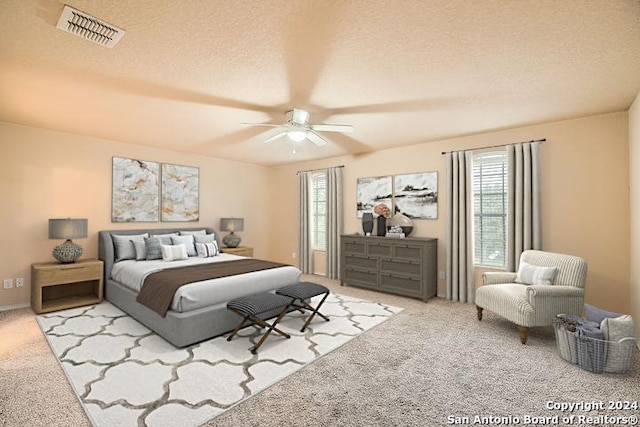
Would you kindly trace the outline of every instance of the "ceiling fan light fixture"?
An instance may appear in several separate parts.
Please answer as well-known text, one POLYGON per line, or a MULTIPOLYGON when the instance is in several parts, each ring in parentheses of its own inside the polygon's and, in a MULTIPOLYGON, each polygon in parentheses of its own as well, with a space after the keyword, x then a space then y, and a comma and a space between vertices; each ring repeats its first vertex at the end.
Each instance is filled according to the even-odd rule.
POLYGON ((287 131, 287 135, 292 141, 296 142, 300 142, 305 139, 307 135, 306 131, 297 130, 287 131))

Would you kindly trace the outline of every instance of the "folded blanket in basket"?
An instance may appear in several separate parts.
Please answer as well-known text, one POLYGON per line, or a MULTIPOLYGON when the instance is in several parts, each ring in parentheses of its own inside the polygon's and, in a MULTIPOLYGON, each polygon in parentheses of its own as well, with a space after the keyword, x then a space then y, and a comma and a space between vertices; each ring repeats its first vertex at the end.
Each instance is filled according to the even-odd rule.
POLYGON ((604 334, 598 327, 591 324, 586 323, 577 326, 576 330, 577 340, 577 347, 578 365, 586 370, 597 373, 602 373, 605 362, 605 338, 604 334))

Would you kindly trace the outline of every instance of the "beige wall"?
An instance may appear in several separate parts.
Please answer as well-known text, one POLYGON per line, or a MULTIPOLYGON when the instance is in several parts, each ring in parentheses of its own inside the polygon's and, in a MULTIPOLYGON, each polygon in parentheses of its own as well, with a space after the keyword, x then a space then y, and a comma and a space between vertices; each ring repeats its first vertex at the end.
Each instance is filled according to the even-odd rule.
POLYGON ((25 277, 25 287, 6 290, 0 289, 0 310, 30 302, 30 265, 35 262, 52 261, 51 250, 62 241, 48 240, 48 219, 62 217, 88 217, 89 238, 76 240, 84 247, 84 257, 97 257, 97 232, 102 229, 122 229, 146 227, 205 226, 219 227, 219 217, 236 216, 245 217, 245 231, 240 233, 244 244, 254 246, 256 257, 267 257, 269 217, 266 207, 269 206, 268 168, 249 164, 178 153, 0 122, 0 189, 1 199, 0 220, 3 242, 0 246, 0 279, 25 277), (200 220, 196 223, 133 223, 117 224, 111 223, 111 156, 135 158, 159 162, 200 167, 200 220))
MULTIPOLYGON (((640 165, 638 100, 629 114, 623 112, 544 124, 423 144, 373 153, 268 168, 254 165, 160 150, 5 123, 0 122, 0 188, 3 208, 0 212, 4 243, 0 248, 0 278, 25 277, 25 288, 0 291, 0 309, 28 303, 30 294, 30 263, 52 260, 50 251, 59 242, 47 240, 47 219, 55 217, 85 217, 89 219, 90 238, 77 241, 85 247, 85 257, 97 257, 97 231, 101 229, 138 228, 137 224, 114 224, 110 222, 111 156, 120 156, 200 167, 200 222, 185 224, 217 227, 221 216, 245 216, 244 243, 255 247, 255 256, 290 263, 297 263, 297 171, 344 164, 345 233, 361 232, 355 209, 356 179, 362 177, 428 171, 439 171, 440 210, 438 220, 415 221, 414 236, 438 238, 439 270, 444 270, 445 204, 443 151, 472 148, 547 137, 541 149, 545 250, 581 255, 589 262, 587 301, 609 310, 639 313, 638 266, 631 270, 630 259, 637 259, 640 228, 638 224, 639 188, 633 185, 635 215, 632 223, 629 208, 629 130, 631 134, 631 165, 640 165), (630 258, 631 232, 634 236, 634 258, 630 258), (637 284, 632 289, 630 280, 637 284)), ((162 227, 165 223, 148 223, 141 226, 162 227)), ((441 279, 438 294, 444 295, 444 283, 441 279)))
POLYGON ((630 246, 631 272, 630 278, 631 288, 631 313, 634 318, 636 327, 636 336, 640 341, 640 93, 636 98, 629 111, 630 169, 630 208, 631 228, 630 232, 631 238, 630 246))
MULTIPOLYGON (((274 167, 270 175, 271 187, 278 189, 273 198, 281 227, 275 230, 269 247, 274 259, 284 262, 295 262, 291 255, 297 250, 297 188, 296 171, 344 165, 344 209, 346 233, 362 232, 361 225, 356 216, 356 180, 360 177, 430 171, 438 171, 440 207, 438 220, 416 220, 413 236, 439 238, 438 257, 439 270, 445 270, 445 211, 444 176, 445 168, 442 151, 466 149, 546 137, 547 141, 541 148, 542 170, 544 250, 584 256, 589 266, 586 301, 606 309, 628 312, 630 308, 629 203, 628 121, 626 111, 610 114, 544 124, 416 145, 357 156, 347 156, 326 160, 274 167)), ((439 295, 444 295, 444 281, 440 279, 438 289, 439 295)))

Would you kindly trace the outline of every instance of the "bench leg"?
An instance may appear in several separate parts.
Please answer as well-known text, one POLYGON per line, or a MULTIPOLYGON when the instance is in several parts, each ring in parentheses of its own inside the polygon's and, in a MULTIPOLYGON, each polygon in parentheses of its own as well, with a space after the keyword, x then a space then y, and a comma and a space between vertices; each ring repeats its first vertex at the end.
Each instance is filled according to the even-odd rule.
POLYGON ((304 332, 313 319, 316 314, 321 317, 326 321, 330 321, 330 319, 318 311, 323 304, 327 297, 328 297, 329 293, 325 293, 324 296, 318 305, 314 308, 304 300, 301 300, 301 302, 307 310, 311 311, 311 314, 304 324, 300 331, 300 332, 304 332))
POLYGON ((276 326, 288 311, 289 305, 286 305, 283 309, 277 318, 269 325, 268 323, 261 319, 256 318, 255 320, 268 326, 268 330, 264 333, 258 343, 251 348, 250 351, 252 354, 256 354, 259 348, 270 334, 273 330, 287 338, 290 338, 290 335, 276 328, 276 326))
POLYGON ((249 320, 250 316, 246 315, 243 314, 236 310, 232 309, 232 310, 244 318, 242 320, 229 336, 227 337, 227 341, 231 341, 232 338, 243 328, 251 325, 251 323, 245 324, 246 321, 249 320))

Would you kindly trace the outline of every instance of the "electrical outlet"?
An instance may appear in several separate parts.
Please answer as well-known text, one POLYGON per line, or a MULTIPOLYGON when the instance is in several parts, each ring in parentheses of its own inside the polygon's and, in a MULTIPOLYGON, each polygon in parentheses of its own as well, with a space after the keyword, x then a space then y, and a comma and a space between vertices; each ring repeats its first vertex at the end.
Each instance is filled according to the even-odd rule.
POLYGON ((16 287, 20 287, 24 286, 24 278, 16 278, 15 282, 16 286, 16 287))
POLYGON ((12 278, 10 279, 4 279, 3 286, 4 289, 10 289, 14 287, 14 282, 12 278))
POLYGON ((439 273, 439 279, 443 280, 446 279, 445 271, 444 270, 440 270, 439 273))
POLYGON ((296 259, 294 258, 296 258, 296 253, 294 252, 292 252, 292 258, 296 259))

